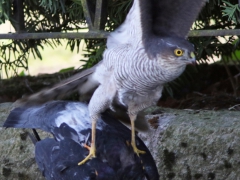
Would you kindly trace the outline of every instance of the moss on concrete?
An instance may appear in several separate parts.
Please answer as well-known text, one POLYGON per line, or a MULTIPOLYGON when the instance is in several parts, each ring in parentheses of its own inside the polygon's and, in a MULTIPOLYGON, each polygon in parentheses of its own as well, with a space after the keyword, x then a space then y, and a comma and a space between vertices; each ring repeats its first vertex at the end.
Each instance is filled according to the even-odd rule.
MULTIPOLYGON (((178 110, 153 108, 148 110, 149 114, 154 114, 146 117, 153 120, 157 129, 153 129, 147 134, 140 134, 152 153, 156 162, 162 180, 214 180, 234 180, 240 178, 240 112, 236 111, 208 111, 178 110)), ((44 179, 38 170, 34 160, 34 147, 31 142, 26 136, 26 131, 17 129, 6 129, 0 128, 0 179, 18 179, 39 180, 44 179)), ((0 104, 0 125, 3 123, 12 107, 10 103, 0 104)))
MULTIPOLYGON (((174 115, 174 118, 168 121, 167 125, 164 129, 159 128, 152 131, 150 137, 153 137, 157 139, 157 144, 148 142, 149 147, 153 153, 160 173, 161 179, 187 180, 196 179, 202 179, 231 180, 240 178, 240 112, 224 111, 206 111, 202 110, 198 111, 186 110, 182 110, 162 109, 166 117, 159 117, 162 122, 168 116, 174 115)), ((149 116, 147 117, 151 118, 153 117, 149 116)))

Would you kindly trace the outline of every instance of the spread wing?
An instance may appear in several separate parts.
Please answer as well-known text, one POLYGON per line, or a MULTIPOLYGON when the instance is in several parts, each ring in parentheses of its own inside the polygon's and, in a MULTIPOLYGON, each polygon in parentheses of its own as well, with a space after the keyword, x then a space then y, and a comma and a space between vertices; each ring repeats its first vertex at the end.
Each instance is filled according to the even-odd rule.
MULTIPOLYGON (((155 55, 154 51, 154 47, 158 45, 159 42, 153 42, 159 39, 169 38, 172 40, 173 38, 186 39, 188 33, 193 23, 197 17, 201 9, 205 3, 205 0, 139 0, 140 4, 140 14, 141 20, 142 38, 143 46, 149 56, 155 55)), ((158 53, 158 51, 160 50, 156 49, 158 53)))
POLYGON ((147 41, 149 37, 153 35, 158 36, 179 37, 186 38, 187 35, 193 23, 197 17, 206 0, 134 0, 133 4, 123 24, 117 29, 109 35, 107 42, 107 47, 110 48, 125 44, 132 44, 140 45, 137 43, 143 41, 144 46, 148 46, 147 41))
MULTIPOLYGON (((206 0, 151 0, 151 4, 149 8, 149 12, 152 12, 151 16, 152 20, 152 27, 153 33, 155 33, 159 35, 163 34, 164 35, 166 34, 170 36, 186 37, 193 23, 196 19, 201 9, 205 3, 206 0)), ((147 20, 145 15, 141 16, 143 27, 147 24, 147 20)), ((141 4, 142 8, 146 8, 146 4, 150 1, 146 0, 141 0, 141 4)), ((148 29, 150 27, 144 27, 148 29)))
POLYGON ((141 40, 142 33, 140 15, 140 11, 139 0, 134 0, 133 4, 130 10, 127 15, 125 20, 115 31, 111 32, 107 39, 107 45, 108 49, 111 48, 113 48, 121 45, 132 44, 136 43, 136 42, 141 40))

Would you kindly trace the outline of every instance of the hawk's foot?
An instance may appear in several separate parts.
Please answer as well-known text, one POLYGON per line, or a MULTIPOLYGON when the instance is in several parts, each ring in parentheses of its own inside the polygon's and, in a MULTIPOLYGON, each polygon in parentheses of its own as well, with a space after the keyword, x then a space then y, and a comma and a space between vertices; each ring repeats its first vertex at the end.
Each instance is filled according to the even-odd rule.
MULTIPOLYGON (((96 157, 96 150, 94 146, 92 145, 90 148, 88 156, 80 162, 79 161, 78 165, 81 165, 85 163, 89 160, 94 157, 96 157)), ((83 146, 88 149, 89 149, 89 146, 85 145, 83 146)))
POLYGON ((88 144, 83 144, 83 148, 84 147, 90 151, 91 150, 91 146, 86 145, 88 144))
POLYGON ((131 144, 134 152, 139 156, 139 154, 145 154, 146 152, 138 149, 136 146, 136 145, 133 141, 131 144))

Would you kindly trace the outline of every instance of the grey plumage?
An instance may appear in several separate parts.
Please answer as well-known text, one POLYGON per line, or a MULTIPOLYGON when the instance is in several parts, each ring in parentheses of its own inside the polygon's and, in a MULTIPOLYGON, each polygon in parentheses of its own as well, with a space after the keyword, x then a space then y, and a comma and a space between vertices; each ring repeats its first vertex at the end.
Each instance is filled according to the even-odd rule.
POLYGON ((130 130, 119 122, 115 122, 113 118, 107 113, 103 113, 96 126, 97 138, 96 144, 98 150, 97 153, 98 157, 87 162, 87 163, 80 167, 77 164, 79 160, 84 158, 88 151, 83 145, 85 144, 90 144, 91 124, 87 105, 81 102, 59 101, 54 101, 35 107, 21 107, 13 109, 4 123, 3 127, 10 128, 34 128, 43 130, 50 133, 54 136, 54 139, 48 138, 40 140, 40 136, 36 139, 33 135, 30 136, 35 145, 35 159, 40 170, 47 180, 133 180, 158 180, 159 177, 156 165, 151 154, 140 138, 136 137, 136 140, 139 146, 146 151, 146 154, 137 157, 134 153, 129 145, 130 137, 130 130))
POLYGON ((120 27, 110 34, 107 40, 107 48, 104 53, 102 61, 91 69, 78 74, 51 88, 21 100, 22 103, 41 102, 56 98, 71 91, 79 89, 79 93, 83 94, 89 91, 94 92, 89 103, 89 111, 91 119, 94 123, 99 118, 100 114, 110 107, 114 112, 114 104, 125 108, 133 124, 139 112, 148 107, 156 104, 161 96, 164 84, 177 78, 184 70, 187 64, 195 62, 194 46, 185 39, 192 24, 199 12, 203 4, 204 0, 173 0, 169 1, 165 0, 135 0, 131 9, 127 16, 125 21, 120 27))

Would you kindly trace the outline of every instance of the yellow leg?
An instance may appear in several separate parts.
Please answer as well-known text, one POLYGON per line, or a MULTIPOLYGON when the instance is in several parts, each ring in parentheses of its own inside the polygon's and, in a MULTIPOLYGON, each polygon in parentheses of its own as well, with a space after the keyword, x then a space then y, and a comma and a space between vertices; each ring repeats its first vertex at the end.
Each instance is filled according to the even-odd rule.
POLYGON ((135 153, 139 156, 139 154, 143 154, 147 152, 140 150, 136 147, 135 136, 135 127, 134 123, 136 118, 136 115, 128 115, 130 116, 131 124, 131 144, 135 153))
POLYGON ((92 123, 92 132, 91 145, 89 153, 89 155, 84 159, 80 162, 79 161, 78 165, 81 165, 85 163, 90 159, 93 157, 96 157, 96 149, 95 145, 96 129, 96 120, 93 120, 92 123))

